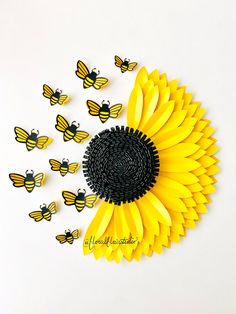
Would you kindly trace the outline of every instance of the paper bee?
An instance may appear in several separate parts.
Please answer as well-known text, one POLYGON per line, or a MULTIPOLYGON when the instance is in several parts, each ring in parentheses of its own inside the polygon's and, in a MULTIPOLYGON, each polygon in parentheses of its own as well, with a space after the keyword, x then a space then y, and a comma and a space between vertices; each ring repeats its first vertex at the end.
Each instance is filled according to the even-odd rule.
POLYGON ((80 231, 81 230, 77 229, 72 232, 68 229, 69 230, 65 230, 65 234, 61 234, 56 236, 56 239, 62 244, 66 243, 66 242, 70 244, 73 244, 74 240, 74 239, 78 239, 80 236, 80 231))
POLYGON ((16 136, 15 138, 17 142, 25 144, 28 151, 30 151, 34 149, 36 147, 40 149, 45 149, 52 141, 53 140, 46 136, 42 136, 38 137, 39 132, 38 130, 36 131, 33 129, 30 134, 23 129, 19 127, 15 127, 14 129, 16 136))
POLYGON ((65 176, 68 173, 74 173, 79 169, 80 165, 81 164, 75 163, 73 163, 69 164, 69 160, 67 159, 62 159, 62 162, 60 162, 54 159, 50 159, 49 162, 51 166, 51 170, 56 171, 60 171, 61 176, 65 176))
POLYGON ((63 140, 66 141, 73 140, 78 143, 81 143, 86 140, 90 137, 88 133, 84 131, 78 131, 80 124, 75 121, 72 122, 70 126, 68 122, 63 116, 59 115, 58 115, 56 119, 57 121, 57 125, 56 123, 55 128, 59 131, 63 133, 63 140))
POLYGON ((130 59, 125 58, 124 61, 118 56, 116 54, 115 59, 115 65, 120 68, 122 73, 124 73, 128 70, 129 71, 135 70, 133 69, 137 66, 137 62, 131 62, 130 64, 130 59))
POLYGON ((64 105, 69 102, 69 96, 65 95, 60 95, 62 94, 62 90, 58 89, 54 92, 51 87, 47 86, 49 85, 44 84, 43 87, 43 96, 51 100, 50 101, 51 106, 52 106, 58 103, 60 105, 64 105))
POLYGON ((88 88, 92 86, 96 89, 100 89, 108 84, 108 79, 103 77, 97 77, 100 73, 100 71, 95 69, 91 69, 93 70, 90 72, 89 71, 85 64, 80 60, 77 63, 77 68, 76 72, 75 72, 77 76, 83 80, 83 86, 84 88, 88 88))
POLYGON ((43 183, 45 176, 43 173, 39 173, 34 176, 34 172, 32 169, 31 171, 27 170, 26 172, 26 176, 24 176, 20 174, 12 173, 8 175, 13 183, 13 186, 18 187, 25 187, 28 192, 31 193, 36 185, 36 187, 40 187, 43 183))
POLYGON ((110 107, 110 102, 108 101, 103 101, 101 105, 101 106, 95 102, 91 100, 88 100, 87 102, 87 106, 89 110, 89 114, 93 116, 99 116, 100 119, 102 123, 105 123, 108 119, 109 117, 113 118, 117 118, 123 109, 123 105, 121 104, 117 104, 110 107))
POLYGON ((93 194, 87 195, 88 196, 85 195, 86 191, 84 190, 79 189, 77 193, 77 195, 73 193, 68 191, 63 191, 62 193, 62 197, 63 195, 65 205, 71 206, 74 205, 79 213, 80 212, 84 209, 84 207, 92 208, 96 202, 97 200, 97 195, 93 194))
POLYGON ((37 222, 42 221, 40 220, 44 219, 50 222, 52 214, 55 214, 56 212, 56 204, 55 202, 51 202, 48 206, 46 204, 42 204, 40 207, 41 210, 39 211, 34 211, 30 213, 29 212, 29 216, 35 220, 37 222))

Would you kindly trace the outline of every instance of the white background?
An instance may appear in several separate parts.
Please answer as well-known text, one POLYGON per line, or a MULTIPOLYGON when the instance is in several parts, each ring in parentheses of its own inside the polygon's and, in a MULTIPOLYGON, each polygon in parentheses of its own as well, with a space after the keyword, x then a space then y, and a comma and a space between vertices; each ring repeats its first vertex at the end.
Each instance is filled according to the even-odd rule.
MULTIPOLYGON (((236 55, 235 32, 236 27, 235 10, 235 1, 174 0, 170 1, 151 0, 139 1, 88 1, 76 0, 66 1, 56 0, 34 1, 0 0, 0 47, 1 153, 0 188, 1 196, 0 237, 1 241, 0 254, 1 291, 0 314, 126 313, 195 314, 236 314, 235 286, 236 274, 235 268, 236 262, 235 246, 236 228, 235 182, 236 178, 235 120, 236 108, 235 99, 236 55), (48 159, 68 157, 71 161, 81 161, 87 144, 79 145, 74 142, 64 143, 61 134, 54 129, 56 115, 61 112, 69 121, 76 120, 81 123, 81 128, 93 135, 104 128, 99 120, 88 115, 85 102, 89 98, 98 101, 109 98, 112 103, 122 102, 126 103, 137 72, 121 74, 112 62, 115 54, 128 57, 151 70, 156 67, 162 72, 166 71, 170 79, 177 78, 181 85, 187 85, 188 91, 192 91, 196 100, 200 100, 207 109, 207 118, 211 119, 217 130, 215 135, 218 139, 221 172, 217 177, 219 182, 208 214, 204 215, 197 229, 188 232, 188 237, 160 256, 155 254, 152 258, 144 258, 139 262, 109 263, 102 259, 97 261, 91 256, 84 257, 82 253, 82 237, 72 245, 59 245, 54 236, 68 228, 81 228, 83 235, 97 209, 85 209, 80 215, 71 207, 64 207, 61 197, 61 190, 86 187, 81 168, 76 175, 68 175, 64 178, 50 171, 48 159), (102 75, 110 77, 111 85, 102 91, 83 90, 81 81, 74 75, 77 59, 82 59, 91 67, 99 67, 102 75), (14 128, 16 124, 28 130, 35 128, 54 138, 54 142, 44 151, 27 152, 24 146, 14 140, 14 128), (8 177, 9 172, 23 173, 27 169, 47 172, 46 186, 29 194, 23 189, 14 189, 8 177), (72 97, 71 103, 62 108, 58 106, 52 107, 42 95, 42 87, 44 83, 61 88, 72 97), (44 202, 48 203, 56 199, 59 204, 59 210, 50 223, 44 221, 36 223, 28 217, 28 213, 44 202)), ((107 122, 106 127, 125 122, 125 110, 120 119, 107 122)))

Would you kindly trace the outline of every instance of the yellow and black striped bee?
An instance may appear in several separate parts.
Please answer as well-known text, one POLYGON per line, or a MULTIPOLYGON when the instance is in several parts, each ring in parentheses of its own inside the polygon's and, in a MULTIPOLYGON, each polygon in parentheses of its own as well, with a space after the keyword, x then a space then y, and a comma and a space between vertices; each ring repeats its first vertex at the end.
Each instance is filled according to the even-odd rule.
POLYGON ((77 195, 73 193, 68 191, 63 191, 62 193, 62 197, 63 195, 65 205, 71 206, 74 205, 79 213, 80 212, 84 209, 84 207, 92 208, 95 204, 97 200, 97 195, 93 194, 91 194, 86 196, 86 191, 84 190, 79 189, 77 192, 77 195))
POLYGON ((13 181, 13 186, 18 187, 25 187, 28 192, 31 193, 36 185, 36 187, 40 187, 42 185, 45 178, 45 176, 43 173, 39 173, 34 176, 34 171, 32 170, 30 171, 28 170, 24 173, 26 173, 26 176, 24 176, 20 174, 13 173, 9 174, 11 181, 13 181))
POLYGON ((70 229, 66 230, 65 229, 65 234, 61 234, 56 236, 56 239, 62 244, 66 243, 66 242, 70 244, 73 244, 74 240, 74 239, 78 239, 80 236, 80 231, 79 229, 75 229, 72 233, 70 229))
POLYGON ((43 91, 43 96, 50 99, 50 103, 52 106, 58 103, 60 105, 64 105, 69 102, 69 96, 65 95, 61 95, 62 91, 63 90, 58 89, 54 92, 51 87, 47 86, 49 85, 44 84, 43 87, 44 93, 43 91))
POLYGON ((45 149, 52 141, 52 139, 46 136, 42 136, 38 137, 39 132, 37 129, 37 131, 33 129, 30 134, 23 129, 19 127, 15 127, 14 130, 16 135, 15 139, 20 143, 25 143, 26 145, 27 150, 30 151, 36 147, 40 149, 45 149))
POLYGON ((63 116, 59 115, 57 115, 56 121, 57 119, 57 123, 55 126, 57 130, 63 133, 63 140, 66 141, 73 140, 78 143, 81 143, 86 140, 90 137, 88 133, 84 131, 78 131, 80 124, 75 121, 72 122, 70 126, 68 122, 63 116))
POLYGON ((55 202, 51 202, 48 206, 46 204, 42 204, 40 207, 41 210, 39 211, 34 211, 30 213, 29 212, 29 216, 35 220, 37 222, 42 220, 43 219, 50 221, 51 219, 52 214, 55 214, 56 212, 56 204, 55 202))
POLYGON ((79 78, 83 79, 83 86, 84 88, 88 88, 92 86, 96 89, 101 89, 101 88, 106 86, 108 82, 108 79, 103 77, 97 77, 100 73, 100 71, 95 69, 94 67, 90 73, 86 65, 80 60, 77 63, 77 69, 75 73, 79 78))
POLYGON ((79 169, 80 165, 79 163, 73 163, 69 164, 69 160, 67 159, 62 159, 62 162, 60 162, 54 159, 50 159, 49 162, 51 166, 51 170, 56 171, 60 171, 61 176, 65 176, 68 173, 74 173, 79 169))
POLYGON ((117 118, 123 109, 123 105, 121 104, 112 105, 109 109, 110 103, 109 101, 102 101, 102 106, 100 106, 95 102, 91 100, 87 100, 87 106, 89 110, 89 114, 93 116, 99 116, 100 119, 102 123, 105 123, 108 119, 109 117, 113 118, 117 118))
POLYGON ((127 70, 130 71, 135 70, 133 69, 137 66, 137 62, 134 62, 130 63, 130 59, 125 58, 124 61, 118 56, 116 54, 115 59, 115 65, 120 68, 122 73, 126 72, 127 70))

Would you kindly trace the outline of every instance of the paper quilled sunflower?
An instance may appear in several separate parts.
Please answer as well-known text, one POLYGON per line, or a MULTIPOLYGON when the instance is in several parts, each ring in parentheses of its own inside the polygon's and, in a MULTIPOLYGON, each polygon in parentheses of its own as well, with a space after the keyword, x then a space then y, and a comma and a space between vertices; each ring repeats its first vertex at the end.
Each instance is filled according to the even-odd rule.
POLYGON ((210 125, 210 121, 204 118, 205 109, 201 108, 200 103, 194 101, 191 93, 187 93, 185 87, 179 87, 177 80, 168 81, 166 74, 159 74, 156 69, 150 74, 143 67, 139 72, 129 99, 127 114, 127 126, 119 126, 102 131, 91 140, 85 153, 83 164, 83 171, 89 186, 103 201, 100 206, 84 237, 83 249, 85 254, 93 253, 96 259, 103 256, 109 261, 114 260, 119 263, 123 258, 129 261, 133 259, 139 260, 143 254, 151 257, 153 252, 161 253, 164 247, 170 248, 172 242, 179 242, 181 237, 186 236, 187 228, 194 228, 202 213, 207 212, 207 204, 211 202, 210 194, 216 191, 213 185, 217 182, 214 176, 218 171, 217 159, 214 155, 218 149, 215 144, 216 140, 212 136, 214 130, 210 125))

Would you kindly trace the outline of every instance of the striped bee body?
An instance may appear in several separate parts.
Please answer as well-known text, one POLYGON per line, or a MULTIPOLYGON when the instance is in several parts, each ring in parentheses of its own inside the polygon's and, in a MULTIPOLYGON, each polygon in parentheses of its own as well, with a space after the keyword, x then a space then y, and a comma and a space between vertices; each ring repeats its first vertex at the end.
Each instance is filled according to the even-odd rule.
POLYGON ((64 176, 67 174, 69 167, 68 162, 67 161, 63 161, 60 167, 60 173, 63 177, 64 176))
POLYGON ((45 219, 48 221, 52 220, 51 219, 51 213, 47 207, 42 207, 41 209, 44 220, 45 219))
POLYGON ((128 69, 128 65, 129 65, 128 61, 124 61, 121 66, 121 72, 123 73, 127 71, 128 69))
POLYGON ((26 147, 28 151, 30 151, 36 147, 37 143, 37 138, 38 134, 33 132, 28 136, 28 137, 26 141, 26 147))
POLYGON ((57 104, 60 98, 61 93, 57 90, 56 89, 55 94, 54 92, 50 99, 50 104, 53 105, 57 104))
POLYGON ((88 74, 85 78, 83 82, 83 86, 84 88, 88 88, 94 85, 95 81, 96 81, 97 73, 93 71, 92 72, 88 74))
POLYGON ((101 109, 99 111, 99 116, 102 123, 103 121, 103 123, 107 121, 110 116, 110 112, 109 105, 105 103, 103 103, 101 109))
POLYGON ((74 240, 73 236, 71 232, 66 232, 66 241, 70 244, 72 244, 74 240))
POLYGON ((80 192, 79 191, 75 200, 75 206, 77 210, 78 212, 79 210, 79 212, 83 210, 86 204, 85 197, 85 193, 80 192))
POLYGON ((77 130, 77 126, 73 124, 67 128, 64 133, 63 137, 64 141, 68 141, 72 139, 73 139, 76 134, 77 130))
POLYGON ((34 173, 27 173, 26 177, 25 178, 25 187, 28 192, 32 192, 35 186, 35 180, 33 174, 34 173))

